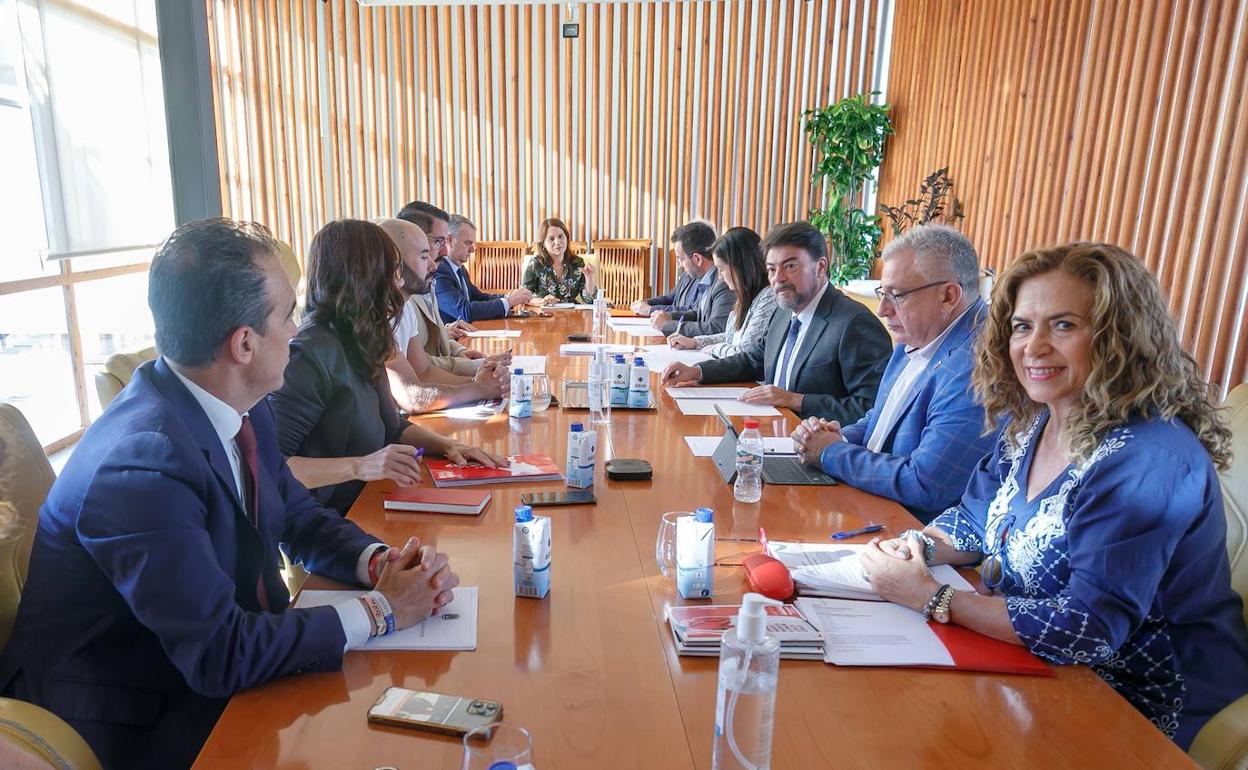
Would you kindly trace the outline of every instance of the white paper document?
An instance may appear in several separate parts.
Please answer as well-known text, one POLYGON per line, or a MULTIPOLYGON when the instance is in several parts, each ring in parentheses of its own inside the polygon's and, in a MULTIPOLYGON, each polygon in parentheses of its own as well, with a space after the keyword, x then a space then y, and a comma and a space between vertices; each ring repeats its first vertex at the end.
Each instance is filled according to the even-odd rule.
MULTIPOLYGON (((421 623, 385 636, 371 639, 360 649, 368 651, 389 650, 475 650, 477 646, 477 621, 478 589, 474 586, 461 586, 454 589, 454 599, 436 615, 421 623)), ((303 590, 299 596, 294 608, 306 608, 336 604, 341 601, 363 595, 367 591, 317 590, 303 590)))
MULTIPOLYGON (((808 596, 822 596, 875 601, 883 601, 864 577, 859 555, 868 547, 864 544, 826 543, 797 543, 773 541, 768 544, 769 553, 788 568, 800 595, 808 596)), ((950 565, 939 565, 931 568, 932 575, 939 583, 946 583, 960 591, 974 591, 973 587, 950 565)))
POLYGON ((599 347, 603 348, 607 354, 621 353, 626 354, 632 354, 635 349, 635 345, 625 344, 607 344, 587 342, 578 342, 560 344, 560 355, 594 355, 599 347))
POLYGON ((466 336, 472 338, 518 338, 521 334, 521 330, 503 329, 496 330, 480 330, 467 332, 466 336))
POLYGON ((523 369, 524 373, 529 374, 545 373, 546 361, 546 355, 513 355, 511 361, 511 367, 514 372, 515 367, 523 369))
POLYGON ((948 650, 928 626, 921 613, 889 602, 865 602, 849 600, 800 598, 794 603, 805 618, 819 628, 824 637, 824 658, 826 662, 842 665, 877 666, 931 665, 936 666, 953 666, 954 662, 948 650))
MULTIPOLYGON (((684 439, 695 457, 711 457, 723 436, 685 436, 684 439)), ((785 437, 764 437, 764 450, 767 455, 793 455, 795 451, 792 439, 785 437)))
POLYGON ((684 387, 666 386, 665 390, 668 395, 674 399, 714 399, 718 400, 731 399, 737 399, 750 389, 743 387, 684 387))
POLYGON ((695 365, 711 359, 710 355, 697 350, 677 350, 665 344, 645 345, 641 354, 650 370, 661 372, 671 363, 677 362, 687 365, 695 365))
POLYGON ((618 328, 640 326, 652 326, 651 319, 643 317, 610 316, 607 323, 613 328, 618 328))
POLYGON ((725 415, 732 416, 777 416, 781 413, 773 407, 768 405, 750 404, 734 400, 690 399, 681 399, 676 402, 681 412, 686 415, 701 416, 716 416, 715 406, 718 405, 725 415))
POLYGON ((572 309, 577 307, 576 303, 564 302, 558 303, 553 303, 543 306, 550 309, 572 309))

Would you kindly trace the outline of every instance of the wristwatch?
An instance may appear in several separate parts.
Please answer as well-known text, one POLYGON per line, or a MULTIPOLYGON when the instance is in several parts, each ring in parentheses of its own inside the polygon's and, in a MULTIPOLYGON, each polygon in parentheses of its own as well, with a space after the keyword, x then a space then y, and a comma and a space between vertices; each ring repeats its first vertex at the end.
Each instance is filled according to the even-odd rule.
POLYGON ((933 619, 940 623, 945 624, 950 623, 950 607, 954 590, 949 584, 944 584, 935 593, 924 608, 923 613, 925 620, 933 619))
POLYGON ((918 538, 924 543, 923 556, 925 564, 930 566, 935 556, 936 545, 935 540, 920 530, 913 529, 909 529, 901 533, 900 537, 905 540, 913 536, 918 538))

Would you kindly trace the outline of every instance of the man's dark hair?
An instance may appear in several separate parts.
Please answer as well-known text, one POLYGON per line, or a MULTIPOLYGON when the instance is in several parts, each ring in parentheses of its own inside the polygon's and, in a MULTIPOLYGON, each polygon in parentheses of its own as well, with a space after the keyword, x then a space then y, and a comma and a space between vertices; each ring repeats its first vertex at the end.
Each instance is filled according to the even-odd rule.
POLYGON ((697 253, 709 259, 711 258, 712 248, 716 238, 714 230, 707 223, 695 221, 678 227, 671 234, 670 241, 681 245, 685 254, 690 255, 697 253))
POLYGON ((805 250, 811 259, 816 262, 827 255, 827 245, 824 235, 817 229, 809 223, 804 221, 797 221, 776 226, 767 233, 763 240, 761 245, 764 256, 773 248, 792 246, 805 250))
POLYGON ((178 227, 156 252, 149 269, 148 302, 154 318, 156 346, 164 357, 177 364, 194 368, 213 363, 222 344, 238 327, 247 326, 264 335, 267 319, 273 308, 272 299, 266 289, 261 260, 276 255, 276 244, 267 228, 255 223, 218 218, 192 222, 178 227))
POLYGON ((450 225, 451 219, 450 214, 444 210, 427 202, 417 200, 408 203, 399 211, 396 218, 415 224, 427 234, 432 230, 433 220, 440 219, 450 225))

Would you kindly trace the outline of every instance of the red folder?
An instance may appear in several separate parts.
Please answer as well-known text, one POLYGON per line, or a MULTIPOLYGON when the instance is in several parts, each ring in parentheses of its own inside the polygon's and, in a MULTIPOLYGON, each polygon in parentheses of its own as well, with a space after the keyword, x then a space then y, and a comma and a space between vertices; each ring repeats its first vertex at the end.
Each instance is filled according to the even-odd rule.
POLYGON ((1048 665, 1024 647, 995 639, 957 625, 929 621, 928 625, 946 648, 953 660, 955 669, 999 673, 1006 673, 1041 676, 1054 676, 1048 665))
POLYGON ((455 465, 444 459, 428 459, 425 463, 436 487, 461 486, 519 481, 532 481, 559 480, 563 477, 555 463, 549 456, 542 454, 509 456, 510 466, 505 468, 490 468, 480 465, 455 465))
POLYGON ((434 489, 426 487, 410 487, 397 489, 385 494, 384 508, 388 510, 476 515, 482 512, 492 497, 492 493, 488 491, 447 489, 434 489))

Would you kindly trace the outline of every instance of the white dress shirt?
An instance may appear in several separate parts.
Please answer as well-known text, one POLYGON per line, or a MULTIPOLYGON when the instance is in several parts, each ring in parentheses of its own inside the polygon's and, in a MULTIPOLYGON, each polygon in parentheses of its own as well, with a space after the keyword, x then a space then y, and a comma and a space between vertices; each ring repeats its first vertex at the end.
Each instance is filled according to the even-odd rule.
POLYGON ((903 370, 894 382, 881 407, 879 417, 866 445, 869 450, 878 452, 900 416, 903 406, 908 403, 910 393, 932 360, 936 352, 958 322, 971 308, 969 307, 951 321, 939 335, 921 348, 906 350, 907 362, 903 370))
POLYGON ((816 311, 825 293, 829 290, 830 282, 825 282, 823 287, 797 316, 801 324, 798 334, 792 345, 792 353, 789 357, 788 366, 784 367, 786 354, 789 350, 787 329, 785 335, 785 342, 776 361, 776 368, 772 384, 778 387, 786 389, 789 372, 797 362, 797 354, 808 331, 816 311))
MULTIPOLYGON (((171 370, 187 389, 204 411, 221 442, 230 465, 236 492, 246 511, 247 505, 243 482, 241 453, 237 445, 236 436, 241 428, 243 416, 232 407, 183 375, 175 367, 169 366, 171 370)), ((357 648, 367 642, 370 636, 372 625, 371 617, 358 600, 352 599, 333 605, 343 627, 346 640, 344 651, 357 648)), ((358 582, 369 585, 368 564, 374 550, 386 544, 376 543, 364 548, 358 558, 355 572, 358 582)))

